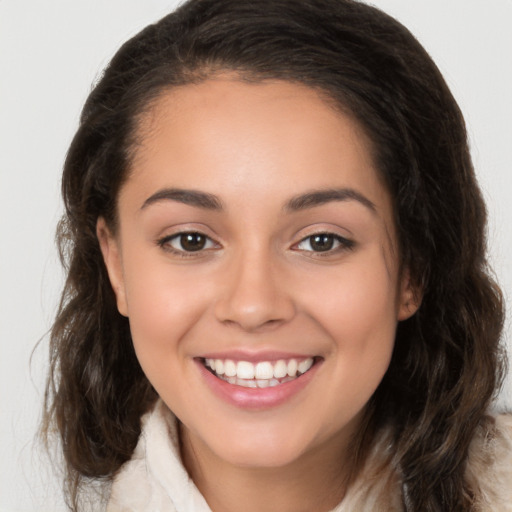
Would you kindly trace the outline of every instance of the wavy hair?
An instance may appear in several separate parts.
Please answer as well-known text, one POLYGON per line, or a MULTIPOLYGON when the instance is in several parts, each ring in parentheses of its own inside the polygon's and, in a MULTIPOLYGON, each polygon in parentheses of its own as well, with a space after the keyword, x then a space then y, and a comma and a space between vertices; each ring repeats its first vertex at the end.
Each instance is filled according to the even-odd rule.
POLYGON ((422 306, 413 317, 399 324, 391 365, 368 406, 367 444, 382 425, 394 425, 394 462, 400 470, 404 508, 407 512, 468 511, 477 489, 470 489, 463 479, 469 444, 501 382, 504 364, 500 344, 504 308, 500 290, 491 278, 486 261, 486 210, 472 167, 463 117, 441 74, 424 49, 403 25, 374 7, 351 0, 190 0, 157 23, 149 26, 122 46, 85 102, 78 129, 65 160, 62 183, 65 214, 58 227, 57 238, 67 277, 50 342, 51 369, 46 392, 43 432, 48 436, 56 427, 64 452, 70 509, 78 510, 80 488, 91 479, 108 481, 132 453, 140 433, 140 417, 156 399, 156 393, 140 368, 133 348, 127 319, 119 314, 95 233, 98 216, 103 216, 114 233, 116 229, 116 199, 137 146, 137 126, 142 115, 165 89, 198 82, 226 71, 237 73, 241 80, 281 79, 315 88, 339 108, 355 117, 372 141, 375 163, 393 198, 402 266, 422 293, 422 306))

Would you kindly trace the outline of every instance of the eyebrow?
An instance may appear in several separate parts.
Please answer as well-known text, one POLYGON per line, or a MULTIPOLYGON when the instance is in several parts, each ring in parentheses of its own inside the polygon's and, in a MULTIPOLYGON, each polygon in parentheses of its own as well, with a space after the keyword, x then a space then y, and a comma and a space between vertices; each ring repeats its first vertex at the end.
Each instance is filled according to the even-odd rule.
POLYGON ((330 202, 339 201, 357 201, 367 208, 374 214, 377 210, 375 204, 361 193, 351 188, 338 188, 334 189, 328 189, 316 190, 299 195, 294 197, 287 202, 285 206, 285 211, 294 212, 319 206, 330 202))
MULTIPOLYGON (((358 191, 350 188, 338 188, 334 189, 329 189, 315 190, 298 195, 290 199, 284 206, 284 210, 290 212, 295 212, 323 205, 330 202, 357 201, 374 213, 376 212, 376 207, 374 203, 358 191)), ((223 211, 223 206, 221 200, 215 195, 196 190, 173 188, 166 188, 156 192, 144 201, 141 210, 152 204, 164 201, 173 201, 208 210, 217 211, 223 211)))
POLYGON ((141 208, 143 209, 154 203, 170 200, 192 206, 214 211, 219 211, 223 209, 221 201, 217 196, 207 193, 195 190, 172 188, 167 188, 158 191, 145 200, 141 208))

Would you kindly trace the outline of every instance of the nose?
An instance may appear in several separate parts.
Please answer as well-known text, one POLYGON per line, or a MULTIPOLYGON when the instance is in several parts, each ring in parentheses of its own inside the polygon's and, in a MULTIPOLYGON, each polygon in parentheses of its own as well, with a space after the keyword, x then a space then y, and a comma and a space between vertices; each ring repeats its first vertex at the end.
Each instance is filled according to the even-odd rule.
POLYGON ((215 305, 215 314, 217 319, 224 324, 237 326, 248 332, 255 332, 274 328, 291 320, 295 314, 295 307, 283 273, 272 259, 268 251, 258 250, 249 254, 241 252, 229 265, 223 280, 221 295, 215 305))

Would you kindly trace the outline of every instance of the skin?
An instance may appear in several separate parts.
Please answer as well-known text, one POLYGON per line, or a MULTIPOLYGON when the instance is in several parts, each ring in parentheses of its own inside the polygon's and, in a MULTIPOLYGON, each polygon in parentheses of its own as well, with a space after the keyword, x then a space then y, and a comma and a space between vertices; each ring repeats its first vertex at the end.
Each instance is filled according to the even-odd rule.
POLYGON ((183 458, 187 469, 214 512, 330 510, 343 498, 348 469, 347 448, 361 421, 365 406, 389 366, 397 322, 411 316, 418 307, 405 271, 400 273, 391 200, 373 165, 370 144, 356 121, 332 108, 316 92, 303 86, 277 81, 251 84, 226 76, 164 92, 140 124, 140 141, 130 174, 118 197, 119 227, 114 235, 99 218, 98 235, 120 313, 129 317, 135 349, 141 365, 159 395, 182 422, 183 458), (211 351, 222 352, 234 350, 257 356, 273 351, 316 356, 315 373, 305 387, 277 407, 248 410, 224 401, 206 385, 196 359, 211 351), (221 209, 185 204, 160 192, 171 188, 193 190, 215 195, 221 209), (324 189, 351 189, 352 196, 289 208, 292 198, 324 189), (204 250, 186 253, 174 235, 181 232, 200 232, 209 238, 204 250), (312 251, 311 235, 330 232, 351 242, 335 243, 331 251, 312 251))

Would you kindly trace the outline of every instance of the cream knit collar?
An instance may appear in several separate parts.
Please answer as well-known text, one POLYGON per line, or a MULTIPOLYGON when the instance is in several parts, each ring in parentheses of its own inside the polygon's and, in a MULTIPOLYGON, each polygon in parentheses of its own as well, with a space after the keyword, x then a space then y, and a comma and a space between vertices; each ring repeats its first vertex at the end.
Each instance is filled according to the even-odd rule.
MULTIPOLYGON (((175 418, 162 401, 158 401, 154 409, 143 418, 143 429, 137 446, 130 461, 125 464, 115 478, 106 512, 211 512, 210 508, 181 463, 177 423, 175 418)), ((475 505, 475 511, 490 512, 512 512, 512 416, 496 416, 495 427, 479 430, 471 445, 466 478, 473 488, 480 488, 480 500, 475 505)), ((364 467, 356 482, 351 486, 342 502, 331 512, 403 512, 399 478, 391 464, 392 452, 388 436, 385 432, 379 437, 367 459, 364 467)))

